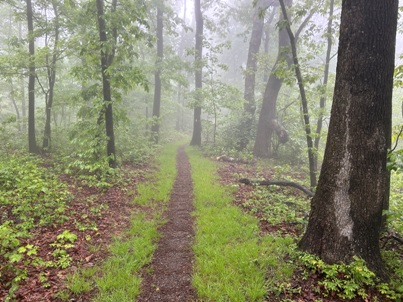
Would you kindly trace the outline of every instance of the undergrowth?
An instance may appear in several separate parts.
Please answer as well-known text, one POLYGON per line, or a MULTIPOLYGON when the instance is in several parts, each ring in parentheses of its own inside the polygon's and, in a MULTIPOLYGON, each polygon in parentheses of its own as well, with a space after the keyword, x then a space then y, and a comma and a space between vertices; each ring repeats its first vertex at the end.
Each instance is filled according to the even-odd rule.
POLYGON ((194 195, 196 223, 196 241, 194 247, 195 258, 193 282, 199 297, 202 301, 263 301, 266 294, 268 285, 266 281, 267 267, 271 268, 269 274, 277 280, 286 280, 291 276, 293 269, 293 263, 278 265, 293 243, 290 237, 278 238, 271 236, 259 236, 258 220, 249 215, 244 213, 237 207, 232 204, 231 192, 219 184, 215 165, 210 161, 201 157, 200 153, 194 149, 187 149, 192 169, 192 175, 194 183, 194 195))
MULTIPOLYGON (((348 301, 352 299, 359 299, 363 301, 401 301, 403 297, 403 247, 389 235, 391 234, 400 238, 403 230, 402 216, 402 190, 403 178, 402 174, 392 171, 390 210, 384 213, 388 216, 388 233, 380 240, 383 246, 382 255, 390 274, 390 281, 386 283, 381 281, 367 267, 365 261, 359 258, 348 264, 327 264, 317 257, 297 250, 296 243, 306 225, 309 211, 309 202, 306 198, 297 196, 287 189, 272 187, 267 188, 258 186, 244 198, 240 204, 243 208, 260 220, 268 222, 273 232, 271 235, 277 240, 285 236, 293 235, 290 239, 293 244, 290 244, 285 258, 279 257, 276 263, 268 266, 268 272, 272 271, 271 265, 283 266, 292 264, 295 271, 282 280, 272 275, 268 274, 267 278, 269 301, 294 301, 300 299, 334 299, 348 301), (283 230, 277 234, 276 230, 283 230)), ((278 168, 271 168, 271 178, 276 179, 286 179, 292 181, 303 182, 303 178, 286 167, 278 168)), ((262 170, 256 175, 265 174, 262 170)), ((258 169, 265 169, 258 166, 258 169)))
POLYGON ((21 281, 27 278, 27 265, 32 264, 37 267, 44 266, 57 266, 57 263, 46 263, 40 258, 36 256, 39 247, 32 244, 22 245, 22 239, 31 238, 31 230, 36 227, 57 225, 62 223, 68 219, 66 212, 70 195, 66 187, 51 170, 43 167, 43 160, 37 157, 21 154, 12 154, 0 157, 0 276, 1 286, 8 289, 9 293, 5 300, 12 299, 21 281))
MULTIPOLYGON (((130 229, 125 231, 123 237, 116 237, 114 241, 109 248, 110 255, 100 267, 82 268, 68 278, 67 284, 69 292, 76 296, 90 291, 96 288, 96 295, 93 301, 118 301, 122 302, 133 301, 139 293, 141 284, 140 271, 144 265, 150 262, 155 249, 158 236, 157 228, 163 223, 161 216, 165 209, 176 175, 176 153, 177 145, 164 146, 163 152, 159 154, 157 163, 158 169, 148 176, 148 180, 138 185, 137 189, 138 193, 133 202, 138 205, 132 217, 130 229)), ((58 295, 68 300, 69 294, 63 292, 58 295)))

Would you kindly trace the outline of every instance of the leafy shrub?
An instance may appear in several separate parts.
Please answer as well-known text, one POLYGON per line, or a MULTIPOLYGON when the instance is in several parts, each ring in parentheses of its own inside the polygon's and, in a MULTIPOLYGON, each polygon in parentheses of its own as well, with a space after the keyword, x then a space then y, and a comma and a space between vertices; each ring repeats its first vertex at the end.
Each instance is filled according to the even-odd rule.
POLYGON ((364 299, 367 297, 366 289, 370 286, 375 286, 375 274, 366 267, 365 261, 357 257, 354 257, 354 261, 347 265, 345 264, 327 264, 317 257, 306 253, 302 253, 299 258, 305 266, 312 272, 318 274, 322 277, 322 281, 319 281, 319 285, 323 286, 325 297, 331 293, 335 293, 340 297, 346 299, 352 299, 358 296, 364 299))
POLYGON ((21 230, 28 230, 35 226, 48 225, 64 219, 63 215, 66 208, 66 204, 70 197, 65 185, 61 183, 57 177, 41 166, 43 160, 27 155, 15 154, 0 159, 0 211, 2 215, 0 218, 0 223, 10 220, 14 222, 17 228, 21 230))

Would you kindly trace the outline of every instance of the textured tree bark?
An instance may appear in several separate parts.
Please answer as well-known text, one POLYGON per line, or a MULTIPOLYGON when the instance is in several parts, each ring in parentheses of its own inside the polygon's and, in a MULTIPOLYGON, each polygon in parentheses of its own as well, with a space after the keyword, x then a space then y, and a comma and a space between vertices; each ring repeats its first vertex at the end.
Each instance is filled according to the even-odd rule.
MULTIPOLYGON (((107 39, 106 26, 104 16, 104 4, 103 0, 96 0, 97 8, 97 13, 99 36, 101 44, 101 65, 102 77, 103 91, 104 105, 105 123, 107 139, 107 155, 109 159, 109 166, 115 169, 116 165, 115 138, 114 134, 113 111, 112 104, 110 76, 107 72, 108 67, 111 65, 114 57, 114 51, 117 37, 116 28, 112 30, 115 41, 115 44, 113 45, 111 53, 107 52, 108 47, 106 47, 107 39)), ((113 0, 112 5, 112 11, 116 11, 117 0, 113 0)))
MULTIPOLYGON (((154 142, 158 144, 159 138, 160 123, 159 119, 160 117, 161 95, 161 66, 163 58, 163 7, 158 7, 157 10, 157 27, 156 31, 157 41, 157 58, 155 76, 154 98, 153 109, 153 115, 152 134, 154 142)), ((161 1, 161 6, 165 4, 161 1)))
POLYGON ((194 110, 194 118, 193 133, 190 145, 201 146, 201 135, 202 131, 201 120, 201 111, 202 113, 201 104, 201 95, 196 91, 202 88, 202 67, 203 35, 203 31, 204 23, 202 14, 201 9, 200 0, 195 0, 195 16, 196 20, 195 53, 195 85, 197 104, 194 110))
POLYGON ((328 263, 351 261, 354 255, 361 257, 366 261, 369 268, 382 277, 386 276, 379 248, 379 235, 381 226, 383 205, 388 202, 389 176, 386 166, 387 156, 387 149, 390 144, 391 126, 391 105, 394 65, 398 1, 359 0, 353 1, 343 0, 341 21, 336 79, 329 131, 325 154, 316 194, 313 199, 308 227, 299 245, 304 250, 318 255, 328 263))

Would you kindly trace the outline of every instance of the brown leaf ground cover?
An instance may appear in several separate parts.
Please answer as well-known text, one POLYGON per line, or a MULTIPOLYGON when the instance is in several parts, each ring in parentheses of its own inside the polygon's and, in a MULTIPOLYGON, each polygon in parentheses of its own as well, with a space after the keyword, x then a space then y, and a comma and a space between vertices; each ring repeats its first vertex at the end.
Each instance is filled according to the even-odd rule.
MULTIPOLYGON (((101 262, 107 255, 107 247, 113 237, 119 235, 129 225, 131 212, 135 206, 132 201, 135 194, 137 184, 145 180, 145 173, 151 168, 148 166, 128 166, 123 167, 125 182, 117 184, 107 189, 102 189, 83 185, 78 181, 66 175, 61 175, 60 179, 67 184, 73 197, 66 212, 68 220, 61 224, 53 226, 37 228, 32 231, 32 237, 21 242, 25 244, 32 244, 39 247, 37 255, 45 261, 55 260, 52 254, 56 248, 51 244, 57 241, 57 236, 67 229, 78 236, 73 246, 67 250, 71 258, 70 264, 67 268, 57 267, 36 267, 32 265, 25 266, 28 270, 27 279, 21 282, 16 293, 16 301, 32 302, 47 301, 59 301, 55 296, 65 285, 66 276, 81 266, 94 266, 101 262)), ((0 301, 4 301, 8 289, 5 285, 7 281, 7 276, 1 276, 0 301)), ((90 292, 88 296, 76 297, 73 301, 89 301, 90 292)))

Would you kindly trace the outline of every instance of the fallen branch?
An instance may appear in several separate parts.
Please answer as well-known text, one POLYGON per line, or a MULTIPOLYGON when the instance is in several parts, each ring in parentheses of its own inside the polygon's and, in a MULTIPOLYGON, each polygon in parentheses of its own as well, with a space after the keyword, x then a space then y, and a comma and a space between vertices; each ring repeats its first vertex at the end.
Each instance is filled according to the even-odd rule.
POLYGON ((230 156, 223 155, 216 158, 217 161, 230 162, 246 164, 253 164, 254 162, 255 161, 250 161, 242 159, 230 157, 230 156))
POLYGON ((397 234, 395 232, 391 232, 393 233, 390 233, 380 238, 380 240, 385 240, 385 242, 382 247, 383 248, 385 247, 387 242, 391 239, 393 239, 398 242, 398 243, 403 244, 403 238, 402 238, 397 234))
POLYGON ((244 178, 243 178, 238 181, 241 183, 243 183, 247 185, 258 184, 256 185, 269 186, 273 185, 280 186, 288 186, 293 187, 300 190, 306 194, 307 196, 312 197, 314 196, 314 193, 310 190, 304 186, 294 182, 286 181, 281 181, 271 180, 273 181, 265 180, 261 181, 257 180, 251 180, 244 178))

